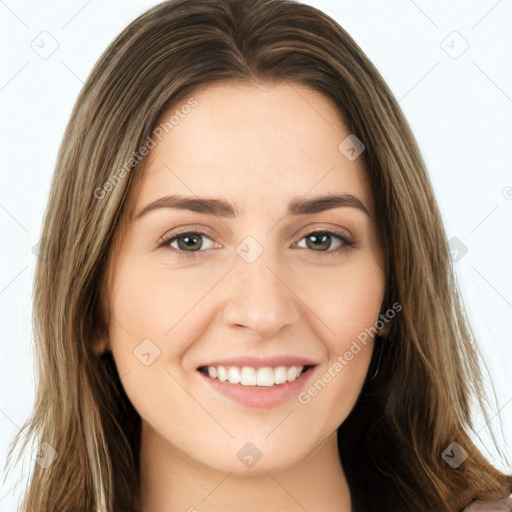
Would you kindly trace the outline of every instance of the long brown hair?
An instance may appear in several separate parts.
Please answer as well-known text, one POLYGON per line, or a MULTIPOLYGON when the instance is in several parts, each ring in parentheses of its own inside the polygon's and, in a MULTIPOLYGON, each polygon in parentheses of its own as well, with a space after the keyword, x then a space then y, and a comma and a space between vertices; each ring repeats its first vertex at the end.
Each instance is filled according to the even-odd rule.
POLYGON ((372 63, 342 27, 316 8, 285 0, 172 0, 156 6, 136 19, 114 40, 95 65, 78 98, 62 142, 43 226, 44 254, 36 267, 33 316, 37 355, 38 381, 34 410, 12 445, 30 440, 49 444, 58 454, 48 470, 35 463, 22 506, 22 512, 138 510, 140 418, 126 396, 112 357, 108 353, 100 356, 94 351, 95 341, 107 325, 108 313, 101 300, 114 240, 128 195, 140 173, 142 146, 147 146, 162 112, 192 96, 197 87, 220 81, 280 82, 301 83, 332 99, 349 130, 365 144, 364 160, 375 203, 375 214, 385 250, 387 289, 383 311, 397 301, 402 307, 385 338, 377 345, 368 375, 372 374, 379 353, 379 371, 375 379, 367 378, 358 402, 338 431, 340 456, 349 482, 355 511, 457 511, 474 498, 495 499, 509 494, 512 478, 493 468, 470 439, 472 403, 486 410, 476 345, 458 292, 444 228, 420 152, 396 100, 372 63), (442 454, 454 441, 468 453, 467 459, 455 469, 448 464, 442 454))

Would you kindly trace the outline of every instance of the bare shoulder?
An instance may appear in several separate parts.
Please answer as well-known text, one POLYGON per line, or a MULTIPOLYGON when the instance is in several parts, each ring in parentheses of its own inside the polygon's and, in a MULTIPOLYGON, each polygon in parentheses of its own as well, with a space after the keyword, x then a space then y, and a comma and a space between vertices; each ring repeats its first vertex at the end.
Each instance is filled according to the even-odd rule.
POLYGON ((490 502, 488 501, 475 501, 462 510, 465 512, 512 512, 512 494, 507 498, 505 498, 490 502))

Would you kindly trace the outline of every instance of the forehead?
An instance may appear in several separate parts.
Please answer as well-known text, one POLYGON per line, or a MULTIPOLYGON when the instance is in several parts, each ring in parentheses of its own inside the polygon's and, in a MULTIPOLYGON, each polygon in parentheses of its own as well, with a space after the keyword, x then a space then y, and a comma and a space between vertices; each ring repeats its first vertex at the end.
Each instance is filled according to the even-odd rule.
POLYGON ((167 129, 163 130, 156 145, 145 159, 142 180, 138 188, 136 203, 153 199, 164 193, 194 194, 204 196, 222 195, 230 199, 243 211, 246 207, 268 205, 270 201, 288 202, 291 197, 323 193, 349 193, 364 199, 371 208, 371 200, 362 157, 351 162, 338 147, 350 134, 331 100, 304 85, 288 83, 273 85, 256 85, 241 83, 214 83, 196 91, 192 96, 177 103, 161 116, 158 125, 167 129))

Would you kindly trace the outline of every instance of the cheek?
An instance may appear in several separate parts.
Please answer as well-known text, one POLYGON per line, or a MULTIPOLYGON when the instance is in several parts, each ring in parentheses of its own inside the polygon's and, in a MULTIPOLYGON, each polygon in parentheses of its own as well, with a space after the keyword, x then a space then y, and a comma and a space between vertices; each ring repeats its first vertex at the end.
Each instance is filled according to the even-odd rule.
POLYGON ((200 269, 173 271, 164 265, 134 257, 117 261, 114 274, 111 298, 111 319, 109 329, 109 342, 123 387, 131 402, 142 418, 163 431, 169 429, 176 437, 185 436, 183 419, 188 414, 201 415, 201 411, 196 411, 197 403, 192 400, 182 386, 187 377, 180 367, 183 355, 204 329, 209 320, 201 307, 201 300, 218 279, 217 275, 199 275, 200 269), (167 414, 171 410, 177 414, 167 414))
POLYGON ((172 347, 172 353, 177 354, 182 352, 207 321, 202 302, 208 293, 222 274, 221 269, 214 272, 199 268, 176 270, 152 261, 145 261, 141 258, 120 263, 115 273, 113 291, 111 298, 111 309, 114 320, 111 324, 111 339, 114 344, 116 339, 130 337, 130 345, 139 343, 146 338, 152 339, 163 351, 165 347, 172 347), (180 335, 185 330, 186 336, 180 335))
POLYGON ((112 311, 117 321, 125 326, 129 332, 144 333, 145 336, 161 336, 173 326, 179 316, 184 314, 183 307, 187 300, 187 288, 180 280, 179 274, 174 274, 172 283, 167 280, 163 271, 150 263, 133 261, 135 262, 124 265, 116 272, 114 291, 112 298, 112 311))
POLYGON ((324 340, 328 353, 328 359, 316 369, 314 378, 310 382, 308 386, 298 397, 299 404, 309 410, 310 417, 315 419, 323 425, 323 432, 329 432, 338 427, 347 417, 353 408, 359 396, 367 374, 372 355, 374 344, 372 327, 378 314, 378 308, 371 308, 365 314, 359 309, 355 308, 356 304, 351 303, 346 305, 341 304, 338 311, 343 310, 347 320, 343 323, 343 317, 337 319, 337 323, 332 324, 337 335, 324 340))
POLYGON ((124 258, 119 258, 114 272, 111 299, 111 310, 112 316, 109 327, 109 345, 125 390, 134 406, 143 417, 151 417, 155 410, 175 407, 177 403, 190 401, 178 383, 187 378, 181 364, 184 355, 190 347, 205 332, 215 313, 208 308, 207 294, 225 273, 225 268, 203 269, 199 266, 174 270, 164 264, 137 257, 124 258))
POLYGON ((384 292, 384 280, 378 275, 368 270, 349 272, 339 280, 340 284, 336 291, 332 289, 331 293, 337 292, 336 299, 332 301, 336 306, 328 310, 328 318, 332 325, 335 332, 335 344, 342 349, 348 339, 353 340, 364 333, 371 327, 375 326, 378 319, 384 292))
POLYGON ((324 327, 323 342, 327 349, 328 356, 312 383, 299 398, 299 403, 310 407, 313 415, 326 415, 325 411, 330 411, 326 421, 331 424, 339 424, 346 418, 356 401, 365 379, 371 358, 374 344, 375 327, 378 320, 384 292, 385 280, 381 271, 372 258, 368 258, 349 265, 333 268, 328 282, 321 288, 312 288, 311 283, 303 288, 303 294, 309 289, 308 303, 321 320, 324 327))
POLYGON ((385 279, 381 270, 370 253, 346 263, 331 267, 329 272, 306 272, 307 277, 297 277, 296 283, 300 283, 298 294, 321 321, 325 328, 325 341, 331 352, 343 353, 351 341, 371 327, 377 322, 384 294, 385 279))

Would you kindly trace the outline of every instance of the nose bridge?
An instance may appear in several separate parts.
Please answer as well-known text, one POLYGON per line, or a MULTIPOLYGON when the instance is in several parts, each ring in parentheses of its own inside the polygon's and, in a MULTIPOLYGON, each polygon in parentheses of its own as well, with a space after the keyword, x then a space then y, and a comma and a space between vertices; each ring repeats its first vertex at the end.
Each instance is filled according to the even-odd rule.
POLYGON ((259 337, 270 337, 283 327, 297 321, 300 315, 297 299, 286 284, 286 276, 281 274, 279 270, 278 254, 274 251, 265 249, 254 261, 244 259, 243 255, 238 258, 232 278, 235 282, 230 287, 223 313, 224 323, 230 326, 236 325, 248 327, 256 332, 259 337))

